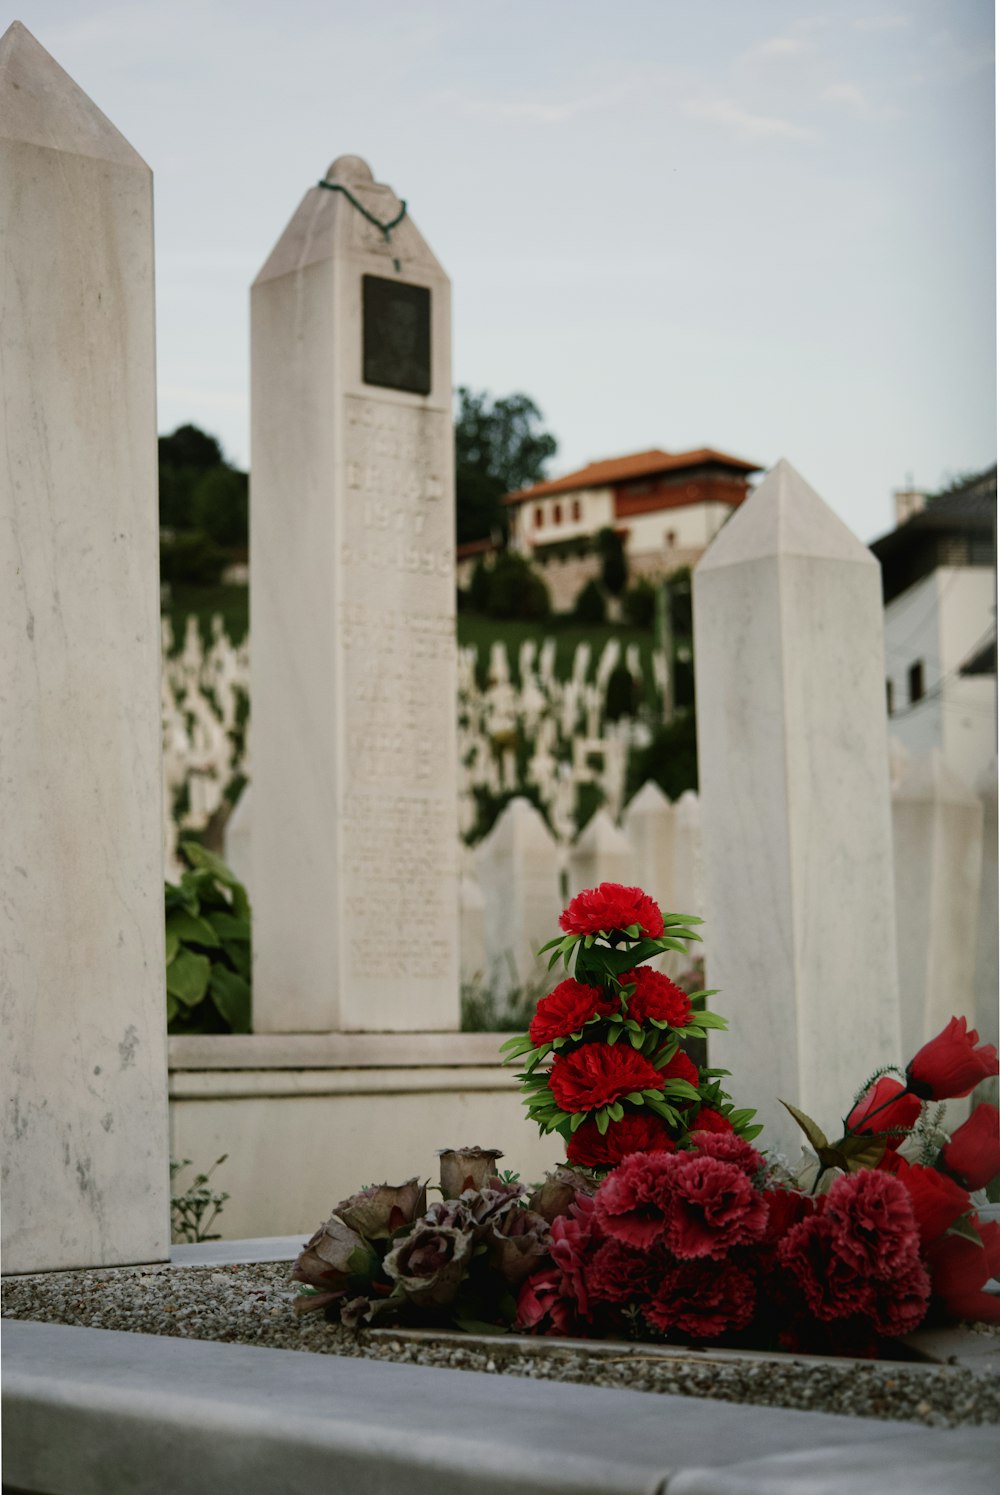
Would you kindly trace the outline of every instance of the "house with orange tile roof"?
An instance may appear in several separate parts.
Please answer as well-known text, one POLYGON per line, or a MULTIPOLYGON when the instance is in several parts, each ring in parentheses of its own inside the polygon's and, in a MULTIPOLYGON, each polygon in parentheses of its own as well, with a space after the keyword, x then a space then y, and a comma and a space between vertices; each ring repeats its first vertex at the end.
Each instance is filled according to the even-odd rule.
POLYGON ((580 587, 600 569, 590 543, 602 529, 612 528, 622 536, 632 578, 662 576, 696 562, 731 513, 748 496, 750 475, 761 470, 757 464, 708 447, 677 453, 655 449, 595 462, 564 476, 506 495, 503 501, 510 510, 509 546, 537 563, 550 589, 556 610, 570 608, 580 587))

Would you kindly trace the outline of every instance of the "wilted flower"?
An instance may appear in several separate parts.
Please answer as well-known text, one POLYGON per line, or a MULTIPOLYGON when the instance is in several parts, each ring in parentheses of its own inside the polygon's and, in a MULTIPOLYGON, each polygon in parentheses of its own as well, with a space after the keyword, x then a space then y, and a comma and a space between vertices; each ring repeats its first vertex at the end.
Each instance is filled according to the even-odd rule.
POLYGON ((445 1200, 458 1198, 464 1191, 482 1189, 497 1172, 496 1163, 503 1155, 503 1151, 476 1146, 454 1149, 440 1149, 437 1154, 440 1160, 440 1179, 442 1195, 445 1200))
POLYGON ((318 1228, 300 1254, 293 1267, 292 1280, 328 1290, 342 1289, 351 1272, 350 1259, 356 1250, 366 1251, 366 1244, 363 1238, 335 1213, 327 1222, 318 1228))
POLYGON ((386 1255, 383 1265, 384 1272, 396 1282, 411 1302, 423 1306, 444 1306, 452 1302, 469 1266, 475 1241, 473 1232, 452 1226, 420 1222, 386 1255))
POLYGON ((493 1229, 488 1260, 510 1286, 518 1287, 535 1271, 549 1254, 551 1239, 548 1222, 540 1215, 528 1209, 516 1208, 507 1213, 493 1229))
POLYGON ((546 1174, 545 1180, 531 1195, 528 1201, 529 1209, 537 1213, 550 1223, 558 1217, 567 1214, 578 1195, 592 1196, 596 1188, 595 1182, 577 1168, 560 1165, 546 1174))
POLYGON ((385 1184, 371 1186, 337 1205, 336 1212, 342 1220, 368 1240, 389 1239, 403 1226, 411 1223, 426 1210, 426 1189, 415 1176, 397 1187, 385 1184))

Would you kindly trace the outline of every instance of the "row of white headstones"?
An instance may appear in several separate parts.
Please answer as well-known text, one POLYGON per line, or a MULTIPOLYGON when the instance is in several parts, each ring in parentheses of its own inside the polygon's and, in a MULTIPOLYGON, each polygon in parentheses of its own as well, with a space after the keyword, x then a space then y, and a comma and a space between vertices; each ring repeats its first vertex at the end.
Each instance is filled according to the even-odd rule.
MULTIPOLYGON (((151 173, 131 145, 17 22, 0 41, 0 213, 8 234, 2 310, 6 409, 3 760, 4 1253, 7 1271, 164 1259, 169 1243, 151 173)), ((252 288, 251 562, 256 1033, 443 1031, 458 1024, 455 653, 449 282, 408 216, 386 233, 402 204, 357 157, 340 157, 303 199, 252 288), (410 390, 368 380, 362 290, 366 277, 429 294, 429 392, 410 390)), ((697 569, 695 595, 705 911, 711 930, 711 985, 724 987, 733 1028, 713 1049, 714 1060, 822 1117, 840 1114, 862 1068, 899 1058, 900 1031, 878 563, 784 461, 726 525, 697 569)))

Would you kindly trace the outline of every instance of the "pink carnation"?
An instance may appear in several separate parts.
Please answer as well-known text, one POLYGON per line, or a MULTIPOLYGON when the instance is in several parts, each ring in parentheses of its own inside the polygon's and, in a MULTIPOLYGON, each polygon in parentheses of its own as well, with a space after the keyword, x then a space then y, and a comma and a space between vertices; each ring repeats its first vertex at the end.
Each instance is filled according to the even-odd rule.
POLYGON ((617 1304, 644 1301, 663 1277, 664 1265, 661 1255, 655 1251, 635 1249, 612 1237, 600 1246, 593 1258, 587 1273, 587 1283, 590 1295, 595 1299, 617 1304))
POLYGON ((632 1153, 603 1182, 594 1197, 596 1218, 601 1228, 609 1235, 632 1246, 644 1248, 661 1238, 664 1232, 671 1198, 671 1179, 678 1155, 664 1152, 632 1153))
POLYGON ((734 1133, 697 1131, 690 1133, 689 1139, 700 1153, 718 1160, 735 1164, 751 1178, 755 1177, 764 1167, 764 1160, 761 1154, 747 1142, 734 1133))
POLYGON ((665 1275, 654 1299, 644 1307, 644 1313, 650 1325, 664 1334, 675 1331, 695 1339, 710 1339, 745 1328, 752 1318, 755 1307, 755 1283, 751 1273, 730 1261, 719 1266, 705 1262, 685 1262, 665 1275))
POLYGON ((673 1155, 674 1168, 670 1178, 671 1198, 665 1243, 678 1258, 687 1259, 707 1256, 720 1261, 732 1247, 760 1240, 766 1230, 768 1210, 766 1202, 753 1188, 745 1171, 736 1163, 726 1162, 699 1152, 673 1155))
POLYGON ((833 1228, 835 1250, 855 1271, 867 1278, 886 1279, 915 1260, 919 1249, 919 1237, 907 1188, 890 1173, 866 1169, 858 1173, 841 1177, 833 1184, 826 1197, 825 1216, 833 1228))

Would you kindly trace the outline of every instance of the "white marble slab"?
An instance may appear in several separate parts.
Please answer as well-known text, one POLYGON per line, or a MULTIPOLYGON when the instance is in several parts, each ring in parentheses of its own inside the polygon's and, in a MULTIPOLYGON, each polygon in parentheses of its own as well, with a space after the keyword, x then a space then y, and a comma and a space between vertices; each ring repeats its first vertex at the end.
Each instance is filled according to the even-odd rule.
POLYGON ((161 801, 160 656, 151 173, 131 146, 22 25, 14 22, 0 41, 0 214, 5 238, 0 316, 7 449, 0 470, 2 676, 0 680, 0 917, 4 1171, 3 1250, 6 1270, 21 1271, 166 1259, 169 1237, 161 801))

